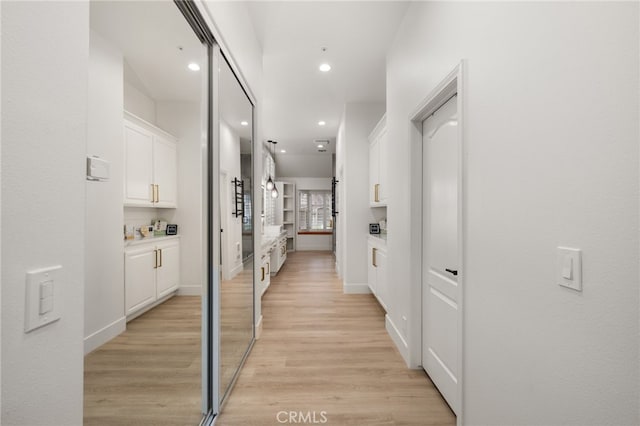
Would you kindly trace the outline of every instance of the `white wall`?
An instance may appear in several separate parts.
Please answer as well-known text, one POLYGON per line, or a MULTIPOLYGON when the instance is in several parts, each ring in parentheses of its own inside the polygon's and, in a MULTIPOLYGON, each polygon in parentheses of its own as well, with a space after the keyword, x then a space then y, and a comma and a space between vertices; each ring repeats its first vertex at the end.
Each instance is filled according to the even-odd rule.
POLYGON ((369 177, 368 136, 386 111, 383 103, 347 103, 345 108, 338 136, 336 160, 337 171, 343 170, 343 175, 337 187, 340 192, 338 222, 339 226, 338 241, 341 246, 342 262, 340 268, 343 279, 344 291, 348 293, 368 292, 367 275, 367 250, 368 224, 374 220, 373 214, 369 206, 369 177))
POLYGON ((317 154, 276 154, 275 158, 277 169, 277 179, 302 176, 319 178, 326 177, 332 177, 332 157, 330 153, 317 154))
MULTIPOLYGON (((301 235, 297 234, 297 220, 296 223, 296 250, 301 251, 328 251, 332 250, 332 235, 301 235)), ((295 209, 296 219, 298 216, 298 203, 299 197, 297 192, 303 190, 324 190, 331 191, 331 177, 322 178, 304 177, 289 177, 282 180, 296 184, 296 205, 295 209)))
POLYGON ((122 72, 124 76, 124 109, 127 111, 152 124, 156 124, 156 103, 138 76, 124 59, 122 72))
POLYGON ((126 325, 124 309, 123 216, 123 158, 124 154, 122 141, 123 121, 122 111, 123 101, 123 86, 122 55, 116 48, 98 34, 92 31, 90 36, 87 155, 95 155, 110 162, 110 180, 105 182, 86 181, 86 254, 85 311, 84 319, 85 353, 96 348, 124 330, 126 325))
MULTIPOLYGON (((412 2, 387 59, 387 114, 389 149, 389 175, 402 183, 411 181, 410 115, 419 103, 463 57, 467 62, 465 84, 466 212, 464 411, 466 424, 547 424, 552 425, 638 424, 638 152, 639 35, 638 3, 468 3, 412 2), (584 292, 578 293, 559 287, 555 282, 556 248, 559 244, 583 249, 584 292)), ((419 350, 419 282, 412 280, 410 259, 407 254, 416 217, 409 212, 419 210, 419 198, 412 199, 409 185, 395 186, 388 213, 389 270, 402 302, 396 316, 410 313, 410 344, 419 350)))
POLYGON ((89 50, 89 4, 85 2, 2 2, 2 166, 2 310, 2 425, 81 425, 83 400, 83 335, 85 256, 85 171, 89 50), (60 304, 62 317, 59 321, 26 334, 24 330, 25 271, 58 264, 63 266, 59 283, 63 297, 53 302, 60 304))
POLYGON ((230 182, 235 178, 241 179, 240 154, 240 136, 225 122, 220 119, 220 171, 221 175, 225 174, 226 181, 221 181, 221 198, 227 198, 221 202, 221 225, 224 229, 223 236, 223 260, 223 273, 226 279, 232 279, 242 268, 242 217, 235 217, 232 213, 235 207, 234 185, 230 182))
MULTIPOLYGON (((203 262, 202 249, 205 236, 202 227, 202 172, 202 153, 200 104, 191 102, 157 102, 157 125, 178 138, 178 209, 168 209, 171 214, 172 223, 177 223, 180 236, 181 278, 179 294, 190 295, 200 295, 202 290, 202 280, 203 262)), ((160 208, 159 216, 165 214, 160 208)))

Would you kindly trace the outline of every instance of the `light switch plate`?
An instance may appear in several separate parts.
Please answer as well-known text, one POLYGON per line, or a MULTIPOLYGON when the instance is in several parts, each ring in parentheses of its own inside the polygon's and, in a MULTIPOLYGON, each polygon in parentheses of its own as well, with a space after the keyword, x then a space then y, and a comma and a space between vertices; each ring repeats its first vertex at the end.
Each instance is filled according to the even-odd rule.
POLYGON ((25 314, 25 333, 26 333, 60 319, 60 291, 61 287, 60 278, 61 265, 26 272, 26 279, 25 314), (46 312, 40 315, 41 310, 46 312), (42 299, 46 299, 43 304, 42 299))
POLYGON ((558 247, 557 250, 557 267, 556 265, 557 276, 556 280, 558 285, 578 291, 582 291, 582 275, 581 250, 579 249, 563 247, 558 247))

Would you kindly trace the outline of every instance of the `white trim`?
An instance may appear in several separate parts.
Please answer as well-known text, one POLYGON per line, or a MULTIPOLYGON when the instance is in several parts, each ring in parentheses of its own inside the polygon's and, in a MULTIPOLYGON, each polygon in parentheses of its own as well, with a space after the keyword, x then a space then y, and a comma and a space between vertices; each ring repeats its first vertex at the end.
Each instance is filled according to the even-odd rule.
POLYGON ((370 294, 372 293, 367 283, 351 283, 343 282, 343 294, 370 294))
POLYGON ((263 317, 261 314, 255 326, 255 331, 256 339, 259 339, 262 333, 263 327, 263 317))
POLYGON ((181 286, 179 287, 176 295, 179 296, 202 296, 203 294, 203 289, 201 285, 188 285, 186 286, 181 286))
POLYGON ((409 347, 406 341, 402 336, 398 329, 393 322, 390 316, 387 313, 385 316, 385 327, 387 332, 391 338, 406 363, 409 364, 409 347))
POLYGON ((84 340, 84 354, 86 355, 106 343, 126 330, 126 317, 123 316, 110 324, 95 332, 88 336, 84 340))
POLYGON ((457 425, 463 425, 464 401, 463 397, 464 375, 464 291, 466 287, 465 272, 466 210, 466 170, 465 119, 464 112, 465 108, 464 75, 465 61, 463 60, 420 102, 409 118, 413 125, 411 129, 411 177, 414 184, 411 189, 412 209, 411 223, 414 230, 411 239, 411 282, 415 284, 410 287, 411 305, 411 320, 409 324, 409 366, 414 368, 422 364, 421 358, 422 344, 422 222, 423 199, 422 176, 422 122, 450 99, 453 95, 457 95, 458 131, 460 146, 459 156, 458 197, 459 214, 458 219, 458 250, 459 265, 458 282, 460 290, 458 300, 458 325, 460 329, 458 336, 458 384, 457 388, 459 409, 457 415, 457 425))
POLYGON ((386 126, 386 112, 381 118, 374 128, 370 133, 368 137, 369 144, 371 144, 385 128, 386 126))

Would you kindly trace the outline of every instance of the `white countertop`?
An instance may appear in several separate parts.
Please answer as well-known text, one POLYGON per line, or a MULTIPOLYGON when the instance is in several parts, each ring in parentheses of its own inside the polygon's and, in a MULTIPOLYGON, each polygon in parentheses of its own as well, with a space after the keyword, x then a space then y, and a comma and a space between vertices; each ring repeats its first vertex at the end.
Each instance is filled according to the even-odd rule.
POLYGON ((384 245, 386 246, 387 242, 387 233, 385 232, 386 233, 376 234, 369 234, 369 238, 370 240, 379 244, 384 245))
POLYGON ((271 250, 276 243, 283 237, 287 236, 287 232, 283 230, 280 234, 276 235, 263 234, 262 237, 262 246, 261 244, 263 254, 267 251, 271 250))
POLYGON ((174 239, 179 239, 181 235, 172 235, 168 236, 149 237, 131 240, 124 240, 124 246, 125 248, 133 246, 155 242, 155 243, 169 240, 174 239))

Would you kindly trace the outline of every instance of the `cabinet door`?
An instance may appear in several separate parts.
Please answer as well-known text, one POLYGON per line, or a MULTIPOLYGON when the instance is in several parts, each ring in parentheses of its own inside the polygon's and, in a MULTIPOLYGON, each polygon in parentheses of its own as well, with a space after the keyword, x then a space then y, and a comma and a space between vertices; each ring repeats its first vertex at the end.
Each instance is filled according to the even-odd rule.
POLYGON ((377 275, 376 260, 377 250, 373 246, 369 244, 368 247, 368 284, 371 291, 376 295, 377 279, 377 275))
POLYGON ((125 121, 124 128, 125 173, 124 180, 124 205, 152 205, 152 186, 153 172, 152 168, 153 146, 153 137, 150 132, 131 123, 125 121))
POLYGON ((154 246, 147 246, 143 248, 125 251, 125 309, 126 315, 133 313, 156 300, 156 288, 155 281, 156 271, 155 267, 156 263, 156 255, 154 246))
POLYGON ((390 293, 388 275, 388 268, 387 255, 385 251, 377 250, 376 255, 377 274, 376 275, 376 297, 386 312, 389 312, 389 299, 390 293))
POLYGON ((155 135, 153 147, 153 164, 154 182, 157 186, 157 195, 158 199, 155 207, 177 207, 177 148, 175 143, 165 139, 159 135, 155 135))
POLYGON ((369 150, 369 200, 371 205, 379 205, 379 173, 380 151, 379 138, 376 138, 371 144, 369 150))
POLYGON ((159 299, 175 290, 179 287, 180 273, 180 253, 179 242, 175 241, 171 241, 156 246, 159 251, 158 256, 158 264, 156 282, 156 294, 159 299))
POLYGON ((385 205, 387 204, 388 188, 388 145, 386 129, 383 129, 380 135, 378 144, 379 170, 379 179, 378 181, 379 185, 378 194, 380 203, 385 205))

